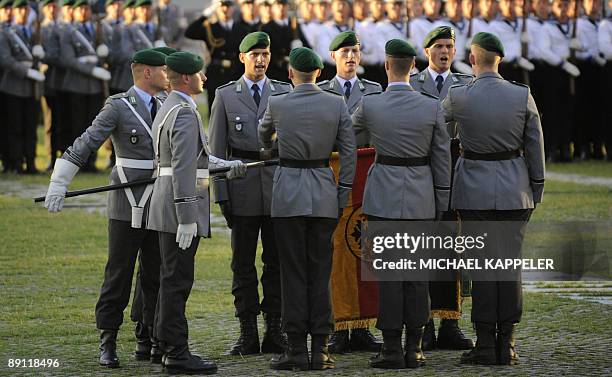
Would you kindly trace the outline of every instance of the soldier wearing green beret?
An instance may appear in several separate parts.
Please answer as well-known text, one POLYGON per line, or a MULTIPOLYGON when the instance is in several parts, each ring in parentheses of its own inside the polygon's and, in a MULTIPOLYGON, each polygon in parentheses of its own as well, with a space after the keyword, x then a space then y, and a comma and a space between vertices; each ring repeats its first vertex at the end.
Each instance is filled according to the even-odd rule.
POLYGON ((283 354, 272 359, 270 367, 276 370, 317 370, 334 368, 335 364, 328 351, 328 338, 333 330, 333 320, 330 291, 330 280, 332 265, 332 236, 338 222, 339 215, 347 204, 351 190, 356 160, 356 146, 348 109, 342 95, 323 90, 316 85, 315 81, 323 67, 320 57, 310 49, 302 47, 291 50, 289 76, 295 87, 290 93, 270 97, 264 119, 258 127, 259 137, 264 147, 278 146, 280 161, 280 166, 276 169, 272 191, 271 215, 280 258, 282 302, 282 325, 288 339, 288 346, 283 354), (339 151, 340 169, 337 184, 329 165, 329 159, 335 145, 339 151), (307 342, 308 333, 311 337, 311 357, 309 361, 307 342))
MULTIPOLYGON (((168 81, 165 68, 165 55, 154 51, 141 51, 134 55, 131 67, 135 84, 126 92, 109 97, 104 106, 84 133, 78 137, 55 164, 44 205, 51 212, 60 212, 68 186, 77 172, 85 167, 90 155, 95 154, 105 141, 110 138, 117 152, 116 164, 110 175, 111 183, 115 184, 150 178, 154 170, 154 152, 151 126, 161 102, 154 94, 166 87, 168 81)), ((109 232, 109 254, 105 270, 104 280, 96 307, 96 325, 100 332, 100 365, 113 368, 120 366, 116 351, 117 333, 123 321, 123 312, 129 302, 129 295, 135 263, 138 256, 140 273, 139 280, 143 290, 143 324, 146 334, 139 337, 135 356, 139 360, 148 360, 152 357, 160 358, 161 354, 153 347, 150 334, 158 295, 160 258, 157 233, 143 229, 143 213, 149 204, 152 185, 110 192, 108 200, 109 232)))
MULTIPOLYGON (((240 336, 230 350, 230 355, 243 355, 263 353, 281 353, 284 345, 280 327, 281 312, 280 271, 278 259, 279 250, 276 245, 270 214, 274 167, 250 170, 244 179, 229 182, 222 177, 213 179, 214 201, 219 204, 231 230, 232 248, 232 268, 233 276, 232 293, 234 297, 235 315, 240 320, 240 336), (263 299, 259 299, 257 270, 254 264, 258 239, 261 232, 263 271, 261 278, 263 289, 263 299), (256 316, 262 311, 267 329, 260 347, 256 316)), ((244 74, 239 80, 230 82, 217 88, 210 115, 209 128, 211 154, 218 157, 231 160, 238 159, 251 161, 268 160, 278 156, 277 149, 265 150, 257 138, 257 125, 263 117, 270 96, 287 93, 291 88, 290 84, 270 79, 265 75, 271 60, 270 51, 270 37, 265 32, 253 32, 244 37, 239 47, 239 57, 244 66, 244 74)))
MULTIPOLYGON (((513 226, 504 225, 504 239, 499 239, 495 228, 487 237, 494 242, 483 251, 492 255, 503 255, 507 258, 521 258, 521 245, 526 225, 535 206, 542 201, 544 185, 544 151, 542 131, 538 110, 529 89, 526 85, 504 80, 498 73, 498 67, 504 55, 504 47, 498 38, 492 34, 480 32, 473 37, 469 59, 476 77, 470 84, 452 86, 442 104, 446 123, 456 123, 459 137, 463 150, 456 166, 451 208, 458 210, 464 234, 472 234, 483 231, 476 224, 480 221, 512 221, 513 226)), ((522 317, 522 294, 520 274, 514 281, 483 281, 477 278, 472 283, 472 310, 471 317, 477 336, 476 347, 461 357, 461 363, 490 365, 494 364, 511 365, 518 361, 514 343, 515 329, 522 317)))
POLYGON ((217 369, 215 363, 191 354, 188 344, 188 324, 185 315, 186 304, 194 281, 194 258, 201 237, 210 237, 210 218, 208 180, 208 168, 230 167, 227 178, 243 177, 246 173, 246 165, 239 160, 229 161, 217 158, 210 154, 202 122, 194 97, 204 91, 205 76, 202 72, 204 65, 202 58, 189 52, 176 52, 165 57, 170 85, 172 90, 154 120, 152 132, 156 152, 157 174, 148 215, 147 228, 158 231, 161 257, 159 299, 156 310, 153 334, 158 341, 164 354, 162 365, 171 374, 213 374, 217 369))
POLYGON ((169 46, 178 50, 182 48, 184 41, 184 32, 187 26, 187 20, 181 7, 176 1, 168 0, 159 0, 157 3, 157 7, 159 8, 157 20, 160 25, 164 40, 167 44, 169 46))
MULTIPOLYGON (((376 159, 368 174, 363 200, 363 211, 369 221, 432 220, 448 208, 450 185, 450 157, 449 140, 437 97, 415 91, 409 83, 410 71, 414 68, 417 51, 406 40, 392 39, 385 44, 385 65, 389 83, 386 92, 364 96, 358 109, 352 116, 353 124, 357 135, 368 130, 376 152, 376 159), (406 186, 405 182, 411 182, 410 187, 406 186)), ((382 331, 384 343, 381 351, 370 363, 371 367, 387 369, 416 368, 424 364, 425 358, 421 348, 424 327, 430 317, 428 283, 424 281, 380 281, 379 283, 379 309, 376 327, 382 331), (405 344, 402 350, 402 334, 406 327, 405 344)))
MULTIPOLYGON (((451 68, 455 58, 455 30, 449 26, 440 26, 431 30, 425 37, 423 44, 424 52, 428 59, 428 67, 418 73, 411 75, 410 84, 415 90, 443 99, 452 85, 467 84, 472 80, 472 76, 451 72, 451 68)), ((431 281, 429 289, 431 303, 432 317, 442 318, 437 340, 436 338, 434 320, 430 319, 425 329, 423 340, 423 350, 428 351, 436 347, 443 349, 469 349, 473 348, 473 342, 465 337, 458 326, 458 319, 461 315, 460 281, 431 281)), ((449 134, 452 138, 451 144, 452 167, 459 156, 459 143, 454 129, 448 129, 449 134)), ((458 220, 454 211, 445 211, 444 220, 451 221, 458 220)))
MULTIPOLYGON (((322 89, 335 92, 345 97, 350 115, 354 112, 363 96, 370 93, 382 92, 382 88, 380 84, 364 79, 359 79, 356 74, 360 65, 361 55, 361 47, 359 38, 354 31, 346 31, 338 34, 331 42, 329 46, 329 53, 336 66, 336 75, 333 79, 323 81, 317 84, 322 89)), ((372 335, 367 327, 353 328, 350 335, 348 330, 335 331, 331 337, 329 347, 331 353, 342 353, 350 351, 358 351, 362 350, 375 352, 380 350, 381 343, 372 335)), ((357 147, 367 147, 369 143, 368 135, 361 135, 356 139, 357 147)), ((347 300, 354 299, 347 296, 347 300)))
POLYGON ((333 78, 335 74, 334 62, 328 53, 331 41, 341 32, 352 30, 354 28, 353 21, 351 17, 351 0, 331 0, 330 5, 331 20, 323 22, 318 28, 315 35, 315 40, 312 46, 313 50, 322 57, 324 68, 321 74, 321 78, 325 80, 329 80, 333 78))

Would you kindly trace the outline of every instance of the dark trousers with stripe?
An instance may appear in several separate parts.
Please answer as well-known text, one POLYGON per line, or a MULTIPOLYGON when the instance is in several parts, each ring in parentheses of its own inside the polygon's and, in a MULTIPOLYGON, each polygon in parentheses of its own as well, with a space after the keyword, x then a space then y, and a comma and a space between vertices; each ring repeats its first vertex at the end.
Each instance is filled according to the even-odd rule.
POLYGON ((20 169, 22 163, 26 161, 34 162, 37 138, 36 131, 37 122, 40 111, 39 102, 33 97, 20 97, 9 94, 5 94, 4 99, 4 104, 7 111, 3 114, 6 119, 2 122, 5 123, 8 142, 7 149, 8 160, 13 166, 13 168, 20 169))
POLYGON ((577 65, 580 70, 581 74, 576 80, 576 110, 573 122, 573 139, 576 152, 587 158, 593 157, 598 158, 602 157, 602 147, 605 131, 605 126, 602 109, 605 109, 603 86, 604 80, 603 68, 590 60, 579 60, 577 65), (591 144, 593 144, 593 149, 591 152, 591 144))

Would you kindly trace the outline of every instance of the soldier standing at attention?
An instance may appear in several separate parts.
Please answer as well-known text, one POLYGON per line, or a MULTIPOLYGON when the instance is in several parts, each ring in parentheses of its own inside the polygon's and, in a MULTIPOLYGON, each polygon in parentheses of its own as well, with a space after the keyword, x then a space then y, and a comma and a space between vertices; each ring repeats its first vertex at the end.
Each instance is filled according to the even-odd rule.
POLYGON ((341 95, 322 90, 314 83, 324 65, 313 50, 304 47, 291 50, 289 76, 295 86, 294 90, 286 94, 270 97, 264 120, 259 126, 259 137, 265 148, 270 148, 277 142, 281 164, 275 171, 272 199, 272 216, 281 265, 282 311, 283 330, 287 333, 288 345, 284 353, 272 359, 270 367, 276 370, 317 370, 334 368, 334 361, 329 354, 327 344, 329 334, 333 332, 333 319, 329 286, 332 266, 332 236, 343 208, 347 205, 352 185, 356 160, 354 135, 346 103, 341 95), (341 165, 337 184, 328 162, 335 144, 338 148, 341 165), (307 335, 311 334, 311 358, 309 362, 307 343, 307 335))
MULTIPOLYGON (((87 129, 62 156, 55 164, 44 206, 51 212, 61 211, 67 188, 78 171, 86 166, 89 156, 95 153, 109 137, 112 141, 117 154, 116 165, 110 173, 110 183, 115 184, 150 178, 154 171, 154 155, 151 125, 161 103, 154 94, 166 87, 168 81, 165 66, 165 55, 154 51, 144 50, 133 55, 132 70, 135 84, 126 92, 109 97, 103 108, 87 129)), ((160 259, 157 233, 143 229, 143 213, 151 194, 152 185, 111 191, 108 197, 109 237, 109 252, 102 286, 96 309, 96 324, 100 332, 100 365, 113 368, 119 366, 116 350, 117 333, 123 321, 123 312, 128 304, 135 264, 139 255, 140 276, 143 295, 143 322, 145 327, 152 327, 158 293, 160 259)), ((150 336, 138 340, 136 358, 140 360, 161 355, 152 347, 150 336)))
MULTIPOLYGON (((0 155, 3 167, 1 172, 7 173, 13 170, 10 166, 12 165, 9 156, 8 128, 5 124, 0 127, 0 155)), ((5 32, 10 26, 12 19, 12 0, 2 0, 0 3, 0 43, 3 43, 5 32)), ((5 115, 5 93, 0 90, 0 112, 5 115)), ((0 64, 0 79, 3 75, 3 69, 0 64)))
POLYGON ((36 129, 40 107, 40 98, 36 98, 36 92, 41 93, 45 75, 34 66, 34 60, 44 58, 45 52, 41 45, 34 45, 33 35, 35 30, 27 24, 30 8, 27 0, 15 0, 12 5, 12 12, 14 23, 8 28, 4 30, 3 35, 0 39, 0 66, 2 70, 2 76, 0 80, 0 90, 3 94, 4 104, 6 110, 4 114, 7 140, 7 153, 8 170, 15 173, 22 173, 33 174, 38 172, 35 167, 36 129))
MULTIPOLYGON (((498 71, 498 66, 504 55, 504 48, 498 38, 488 33, 477 33, 472 40, 470 59, 476 78, 471 84, 452 87, 443 102, 445 122, 457 122, 463 151, 456 168, 451 207, 459 211, 462 222, 489 221, 511 221, 521 228, 504 232, 518 231, 505 240, 518 240, 511 247, 509 258, 521 258, 520 248, 526 225, 536 204, 541 202, 544 188, 544 149, 542 132, 538 110, 527 86, 503 80, 498 71)), ((494 364, 509 365, 517 363, 518 357, 514 349, 515 328, 522 316, 522 293, 520 274, 516 281, 473 281, 472 296, 472 319, 477 335, 476 347, 462 356, 460 363, 490 365, 494 364)), ((493 248, 502 249, 498 242, 493 248)), ((491 250, 496 256, 499 250, 491 250)))
MULTIPOLYGON (((324 81, 317 84, 322 90, 332 91, 344 96, 350 115, 356 110, 362 97, 367 94, 381 92, 382 88, 380 84, 357 77, 357 69, 360 63, 360 41, 354 31, 346 31, 337 35, 331 42, 329 46, 329 53, 336 66, 336 76, 331 80, 324 81)), ((331 353, 342 353, 350 351, 370 351, 375 352, 380 350, 381 343, 371 333, 367 327, 363 328, 353 328, 349 337, 349 330, 335 331, 330 338, 329 349, 331 353)), ((356 137, 357 148, 369 146, 369 139, 367 133, 356 137)))
MULTIPOLYGON (((451 85, 466 84, 473 80, 471 75, 452 73, 450 69, 454 61, 456 49, 455 44, 455 30, 448 26, 440 26, 433 29, 425 38, 423 45, 424 51, 429 60, 429 66, 420 72, 411 76, 410 81, 411 86, 417 91, 437 97, 441 100, 445 98, 451 85)), ((465 337, 458 325, 458 320, 461 316, 460 285, 455 281, 430 281, 429 286, 429 292, 431 303, 432 316, 441 318, 440 327, 436 340, 434 321, 432 317, 428 322, 425 328, 422 347, 425 352, 435 348, 464 350, 473 348, 473 342, 465 337)), ((450 154, 453 168, 459 154, 459 142, 453 125, 447 131, 451 139, 450 154)), ((444 211, 443 220, 452 221, 457 221, 457 217, 454 211, 449 211, 447 207, 444 211)))
POLYGON ((422 48, 421 47, 426 36, 436 25, 440 20, 441 0, 423 0, 422 2, 424 17, 420 17, 410 21, 410 40, 416 48, 418 54, 416 64, 417 69, 421 70, 427 67, 427 62, 428 60, 422 48))
MULTIPOLYGON (((428 220, 440 217, 440 213, 447 210, 450 190, 450 154, 449 137, 443 120, 441 108, 437 98, 425 93, 416 92, 409 84, 409 75, 415 64, 416 50, 404 40, 394 39, 387 42, 385 47, 387 76, 389 84, 385 92, 364 96, 359 107, 352 117, 356 134, 367 131, 371 134, 371 141, 376 150, 376 158, 366 183, 363 201, 363 213, 368 216, 368 221, 428 220), (409 187, 404 182, 411 182, 409 187)), ((376 327, 382 331, 384 343, 381 352, 369 362, 372 367, 386 369, 417 368, 426 361, 421 348, 424 327, 429 317, 428 281, 379 281, 379 313, 376 327), (404 326, 406 330, 405 343, 403 350, 401 343, 404 326)))
POLYGON ((355 25, 355 30, 360 39, 361 43, 360 49, 361 55, 361 63, 364 70, 363 76, 369 79, 382 84, 386 82, 386 75, 384 69, 384 55, 382 52, 384 46, 379 39, 377 35, 377 29, 378 25, 384 18, 383 0, 368 0, 367 3, 369 11, 369 17, 355 25))
POLYGON ((158 112, 153 124, 154 145, 158 169, 148 216, 147 228, 158 232, 161 258, 159 295, 155 315, 154 336, 163 352, 162 366, 171 374, 213 374, 217 369, 215 363, 191 354, 188 345, 188 327, 185 310, 194 279, 194 260, 200 237, 210 237, 210 218, 208 184, 208 167, 230 166, 227 178, 242 177, 246 172, 246 165, 239 161, 225 161, 210 155, 202 122, 193 97, 203 92, 206 78, 202 72, 203 62, 202 57, 186 52, 177 52, 165 57, 172 91, 158 112))
POLYGON ((163 39, 168 46, 175 49, 180 50, 182 46, 184 38, 184 32, 187 26, 187 22, 182 8, 171 0, 159 0, 158 5, 157 5, 160 9, 161 25, 157 26, 162 28, 163 39))
POLYGON ((455 49, 456 54, 452 64, 452 69, 456 72, 471 75, 472 73, 471 68, 468 64, 464 63, 465 57, 465 46, 467 38, 468 26, 468 21, 464 16, 460 0, 447 0, 444 7, 445 17, 435 22, 435 26, 449 26, 454 30, 455 36, 455 47, 458 46, 460 47, 455 49))
POLYGON ((354 25, 351 24, 351 2, 348 0, 331 0, 331 7, 332 20, 326 22, 321 25, 317 34, 314 51, 322 57, 325 68, 321 74, 321 78, 328 80, 333 78, 335 72, 334 61, 329 55, 328 48, 331 42, 339 33, 354 29, 354 25))
MULTIPOLYGON (((219 204, 231 230, 233 284, 231 292, 234 296, 235 314, 240 320, 240 336, 230 351, 230 355, 243 355, 263 353, 282 353, 284 341, 281 331, 281 302, 280 269, 271 216, 272 179, 276 167, 265 167, 248 171, 244 179, 229 182, 222 177, 213 179, 214 201, 219 204), (261 232, 263 270, 261 279, 263 290, 263 298, 260 303, 258 291, 258 279, 255 261, 258 238, 261 232), (256 318, 262 311, 267 328, 260 348, 256 318)), ((210 149, 214 156, 231 160, 238 159, 252 161, 269 160, 278 156, 278 149, 264 149, 258 138, 257 127, 264 114, 270 96, 284 94, 291 90, 290 84, 266 78, 266 69, 270 61, 270 38, 265 32, 255 32, 247 35, 240 44, 240 59, 244 66, 244 74, 240 80, 218 87, 212 107, 209 123, 210 149)))

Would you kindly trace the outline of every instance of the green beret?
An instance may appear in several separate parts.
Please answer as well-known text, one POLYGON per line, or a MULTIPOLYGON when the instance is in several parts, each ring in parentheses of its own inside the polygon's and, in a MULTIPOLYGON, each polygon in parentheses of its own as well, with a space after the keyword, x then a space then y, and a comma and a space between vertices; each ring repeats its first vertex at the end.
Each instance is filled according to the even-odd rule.
POLYGON ((187 75, 191 75, 201 71, 203 69, 204 65, 203 59, 199 56, 189 52, 176 52, 168 56, 166 56, 165 61, 168 68, 178 73, 187 75))
POLYGON ((134 6, 134 0, 125 0, 123 4, 123 9, 125 9, 130 8, 134 6))
POLYGON ((74 0, 73 5, 72 3, 72 8, 76 8, 80 6, 88 6, 90 5, 88 1, 89 0, 74 0))
POLYGON ((106 0, 105 3, 105 5, 106 7, 121 1, 122 0, 106 0))
POLYGON ((497 53, 502 57, 504 57, 504 48, 502 42, 494 35, 490 33, 484 32, 480 32, 474 35, 472 39, 471 44, 476 45, 488 51, 497 53))
POLYGON ((132 63, 138 63, 147 65, 152 66, 162 66, 166 64, 165 61, 167 55, 163 53, 158 51, 154 51, 153 49, 145 49, 136 52, 132 58, 132 63))
POLYGON ((170 55, 178 51, 178 50, 175 49, 170 47, 164 46, 160 47, 152 48, 151 50, 163 53, 165 55, 170 55))
POLYGON ((298 71, 303 72, 312 72, 318 69, 323 69, 323 64, 320 57, 312 50, 306 47, 299 47, 291 50, 289 56, 289 62, 290 66, 298 71))
POLYGON ((69 6, 71 7, 73 5, 74 1, 72 0, 63 0, 61 3, 62 6, 69 6))
POLYGON ((56 2, 55 0, 43 0, 40 2, 41 6, 46 6, 50 4, 52 4, 56 2))
POLYGON ((392 57, 400 58, 404 58, 415 57, 417 53, 413 46, 410 45, 407 41, 399 39, 392 39, 387 41, 385 45, 385 54, 392 57))
POLYGON ((7 8, 12 7, 13 0, 1 0, 0 3, 0 8, 7 8))
POLYGON ((133 7, 147 6, 151 6, 152 4, 152 0, 135 0, 133 7))
POLYGON ((12 6, 12 8, 18 8, 25 7, 29 7, 29 4, 28 0, 14 0, 12 6))
POLYGON ((251 51, 252 49, 263 48, 268 48, 270 45, 270 38, 268 34, 264 32, 258 31, 260 32, 253 32, 246 35, 242 40, 239 46, 239 52, 244 53, 251 51))
POLYGON ((448 26, 439 26, 430 31, 426 36, 423 42, 423 48, 427 48, 431 46, 436 40, 441 39, 451 39, 455 42, 455 30, 448 26))
POLYGON ((343 47, 359 45, 360 43, 359 39, 354 31, 349 30, 340 33, 332 40, 329 46, 329 51, 336 51, 343 47))

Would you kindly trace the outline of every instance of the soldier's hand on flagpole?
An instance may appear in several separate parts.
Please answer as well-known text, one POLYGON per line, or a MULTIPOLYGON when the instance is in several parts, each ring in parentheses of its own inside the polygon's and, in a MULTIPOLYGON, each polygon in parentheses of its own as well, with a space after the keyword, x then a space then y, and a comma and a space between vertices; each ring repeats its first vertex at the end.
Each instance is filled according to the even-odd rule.
POLYGON ((43 59, 45 55, 45 52, 42 46, 37 44, 32 47, 32 55, 37 58, 39 59, 43 59))
POLYGON ((565 61, 561 64, 561 68, 566 72, 573 77, 577 77, 580 76, 580 71, 577 66, 567 61, 565 61))
POLYGON ((184 250, 190 247, 193 240, 193 238, 197 236, 197 223, 192 223, 190 224, 179 224, 177 230, 176 238, 176 242, 178 243, 180 248, 184 250))
POLYGON ((31 68, 29 68, 27 72, 27 77, 32 80, 39 82, 44 82, 45 80, 45 75, 39 71, 31 68))
POLYGON ((44 207, 48 209, 48 211, 53 213, 61 211, 68 186, 79 169, 78 166, 65 159, 56 159, 55 167, 51 176, 49 187, 45 199, 44 207))

